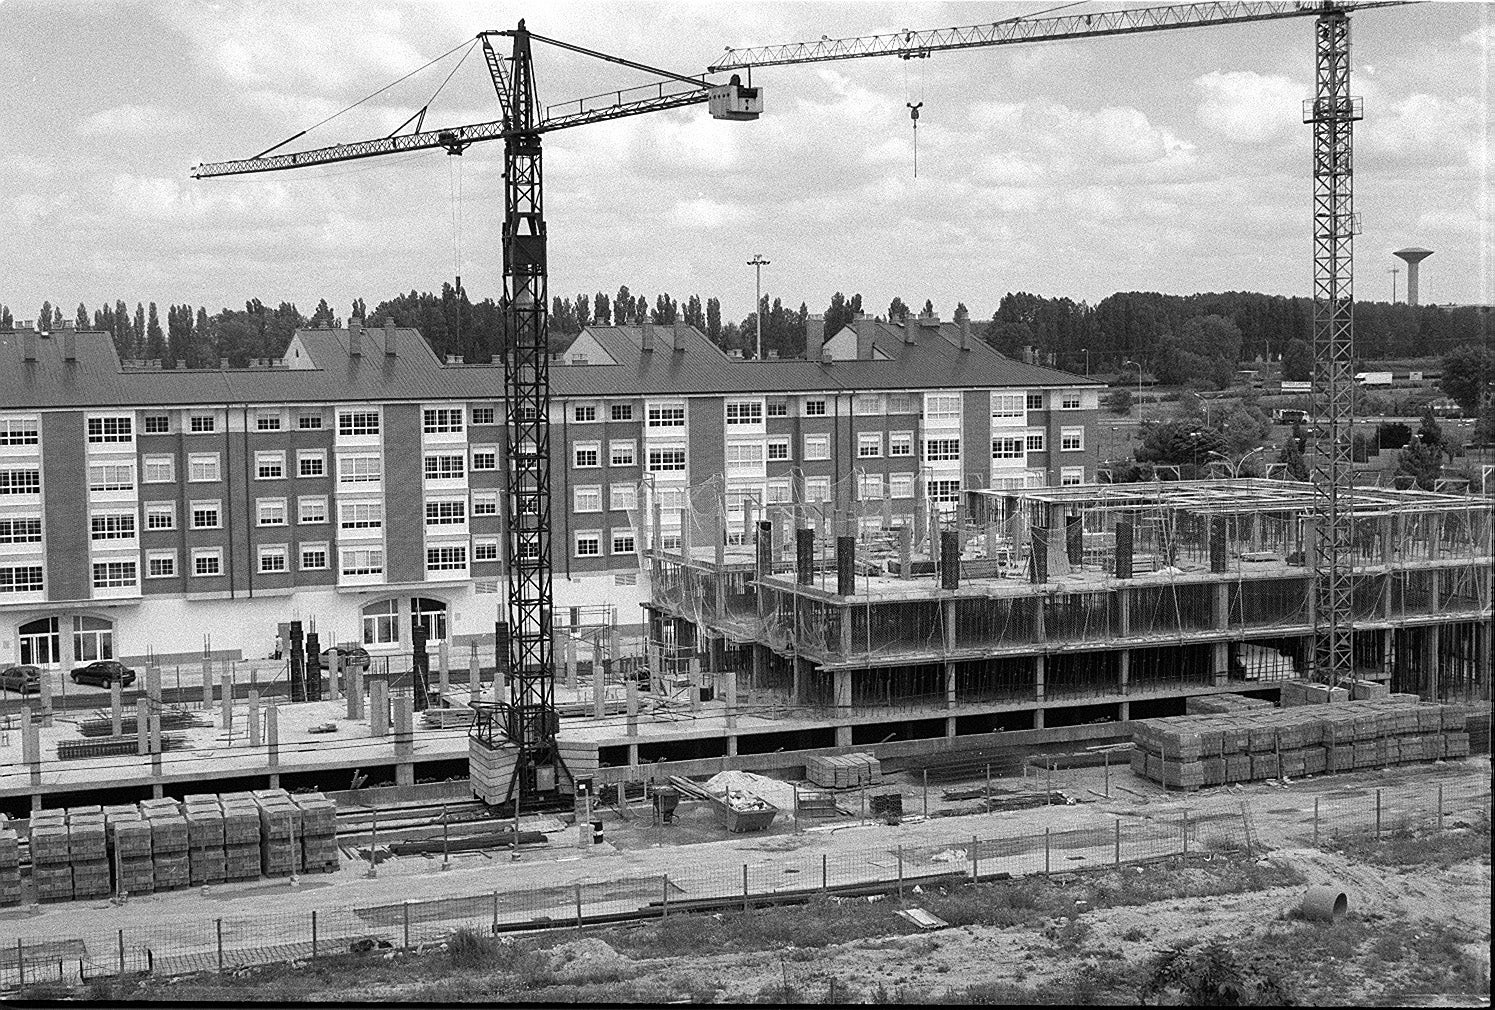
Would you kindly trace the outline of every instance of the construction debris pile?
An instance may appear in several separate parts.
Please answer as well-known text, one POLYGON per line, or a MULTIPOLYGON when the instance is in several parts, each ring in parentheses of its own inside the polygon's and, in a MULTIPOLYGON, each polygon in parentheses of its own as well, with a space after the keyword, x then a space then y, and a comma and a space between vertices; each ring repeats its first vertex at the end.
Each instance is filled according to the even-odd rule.
POLYGON ((1166 786, 1188 790, 1229 783, 1339 772, 1389 765, 1466 757, 1470 751, 1464 706, 1421 704, 1398 699, 1258 710, 1250 707, 1232 712, 1190 715, 1137 722, 1133 731, 1132 772, 1166 786))
POLYGON ((806 778, 811 782, 822 787, 839 789, 878 784, 882 781, 880 761, 874 756, 865 752, 845 755, 825 757, 811 757, 806 759, 806 778))
MULTIPOLYGON (((49 902, 106 897, 115 892, 145 894, 207 884, 293 874, 304 871, 333 871, 339 866, 335 804, 322 794, 291 795, 280 789, 217 795, 195 793, 182 801, 166 798, 146 800, 134 805, 96 806, 34 811, 28 827, 31 874, 37 902, 49 902)), ((0 906, 21 902, 18 848, 15 831, 0 830, 0 906)))

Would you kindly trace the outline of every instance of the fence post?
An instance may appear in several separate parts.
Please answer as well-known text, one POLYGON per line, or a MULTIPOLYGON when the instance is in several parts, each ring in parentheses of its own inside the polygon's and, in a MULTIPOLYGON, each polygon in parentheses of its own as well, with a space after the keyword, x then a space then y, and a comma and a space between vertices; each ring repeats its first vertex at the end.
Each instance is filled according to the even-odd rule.
POLYGON ((125 953, 123 929, 118 929, 118 949, 119 973, 121 977, 125 974, 125 953))
POLYGON ((16 941, 16 950, 18 977, 18 984, 24 987, 25 983, 24 960, 23 955, 23 945, 22 940, 18 937, 16 941))
POLYGON ((668 873, 663 873, 663 916, 667 918, 669 906, 669 882, 668 873))
POLYGON ((1049 758, 1048 762, 1046 784, 1046 805, 1052 805, 1052 775, 1054 764, 1053 758, 1049 758))
POLYGON ((923 808, 923 815, 927 818, 929 813, 928 806, 928 782, 927 767, 922 772, 922 782, 923 796, 922 800, 923 808))
POLYGON ((224 966, 224 959, 222 933, 222 918, 217 918, 215 922, 217 945, 217 950, 218 970, 222 973, 224 966))
POLYGON ((1444 788, 1441 783, 1438 787, 1438 801, 1437 824, 1437 830, 1441 833, 1444 823, 1444 788))
POLYGON ((904 875, 903 852, 903 846, 900 844, 897 849, 898 885, 898 896, 901 903, 903 899, 903 879, 904 875))
POLYGON ((1119 818, 1115 820, 1114 845, 1114 864, 1119 867, 1121 862, 1121 822, 1119 818))
POLYGON ((316 960, 318 950, 317 911, 314 908, 311 912, 311 922, 312 958, 316 960))
POLYGON ((828 889, 828 855, 822 852, 822 884, 821 889, 824 894, 828 889))
POLYGON ((378 810, 375 806, 371 812, 371 832, 369 866, 365 876, 371 879, 377 878, 377 818, 378 810))
POLYGON ((989 762, 985 767, 985 785, 986 813, 991 813, 992 809, 991 784, 991 767, 989 762))
POLYGON ((1378 788, 1376 791, 1375 833, 1375 837, 1378 842, 1381 835, 1382 813, 1382 791, 1378 788))
POLYGON ((409 901, 405 900, 402 904, 403 942, 403 949, 408 950, 410 946, 410 916, 409 901))
POLYGON ((581 882, 576 882, 574 886, 576 913, 576 929, 579 934, 582 929, 582 909, 583 903, 581 882))
POLYGON ((1050 874, 1051 870, 1051 828, 1046 825, 1044 837, 1045 842, 1044 847, 1045 866, 1044 871, 1046 876, 1050 874))
POLYGON ((1109 750, 1103 752, 1104 771, 1105 779, 1105 794, 1108 799, 1110 795, 1109 782, 1109 750))
POLYGON ((492 934, 496 936, 498 932, 499 892, 495 889, 492 896, 492 934))
POLYGON ((749 906, 748 891, 748 866, 745 862, 742 867, 743 897, 743 910, 747 911, 749 906))
POLYGON ((1319 845, 1320 817, 1319 818, 1320 798, 1316 796, 1314 800, 1313 829, 1313 835, 1315 848, 1319 845))
POLYGON ((1183 865, 1187 866, 1188 846, 1188 809, 1184 807, 1182 819, 1182 857, 1183 865))
POLYGON ((972 837, 970 857, 972 868, 972 882, 975 883, 979 882, 979 841, 977 836, 973 835, 972 837))

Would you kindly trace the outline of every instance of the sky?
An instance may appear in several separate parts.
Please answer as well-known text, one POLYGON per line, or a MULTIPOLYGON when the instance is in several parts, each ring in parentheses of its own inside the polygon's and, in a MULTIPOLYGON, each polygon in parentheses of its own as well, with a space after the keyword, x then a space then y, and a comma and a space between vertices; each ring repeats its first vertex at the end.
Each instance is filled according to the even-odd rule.
MULTIPOLYGON (((760 69, 766 112, 756 123, 715 122, 702 105, 553 132, 543 142, 552 295, 617 291, 720 297, 728 320, 752 310, 755 253, 764 256, 764 293, 821 312, 834 291, 861 292, 868 311, 883 312, 894 295, 949 316, 958 301, 986 319, 1009 290, 1095 302, 1116 290, 1312 292, 1310 134, 1300 112, 1313 87, 1313 18, 941 53, 924 60, 870 59, 760 69), (920 102, 917 179, 908 102, 920 102)), ((511 28, 523 16, 530 31, 679 73, 700 74, 725 48, 980 23, 1046 10, 1056 3, 566 2, 103 2, 0 0, 0 303, 31 319, 45 298, 72 311, 116 299, 238 307, 251 298, 295 301, 306 315, 324 297, 342 317, 356 296, 372 305, 403 290, 437 290, 459 272, 474 300, 501 293, 502 143, 475 144, 459 159, 435 150, 255 176, 192 180, 191 165, 251 156, 353 104, 456 46, 456 53, 309 132, 284 151, 386 136, 432 98, 478 30, 511 28)), ((1378 301, 1406 291, 1391 251, 1413 245, 1435 250, 1421 268, 1422 302, 1495 302, 1490 71, 1495 41, 1495 7, 1441 2, 1363 10, 1352 17, 1352 92, 1364 98, 1364 120, 1355 126, 1356 297, 1378 301)), ((541 102, 548 104, 646 83, 650 75, 540 44, 534 57, 541 102)), ((426 129, 500 118, 492 85, 475 50, 429 104, 426 129)), ((1070 4, 1063 14, 1115 9, 1115 2, 1070 4)))

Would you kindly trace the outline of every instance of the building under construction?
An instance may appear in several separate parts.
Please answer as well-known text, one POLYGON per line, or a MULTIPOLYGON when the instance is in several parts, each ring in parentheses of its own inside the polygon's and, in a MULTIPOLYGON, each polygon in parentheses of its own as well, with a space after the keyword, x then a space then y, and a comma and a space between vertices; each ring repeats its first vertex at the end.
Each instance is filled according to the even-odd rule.
MULTIPOLYGON (((637 516, 645 542, 650 664, 663 683, 699 683, 727 707, 709 736, 691 722, 617 739, 594 738, 601 766, 648 762, 1049 728, 1183 713, 1190 696, 1227 691, 1265 691, 1306 674, 1315 622, 1312 561, 1317 533, 1312 486, 1290 481, 1238 480, 967 491, 959 514, 933 512, 886 523, 883 501, 855 501, 853 482, 830 502, 774 505, 730 529, 719 488, 694 488, 679 541, 659 538, 651 516, 637 516)), ((1415 491, 1362 488, 1353 492, 1355 675, 1429 698, 1488 699, 1491 664, 1492 501, 1415 491)))

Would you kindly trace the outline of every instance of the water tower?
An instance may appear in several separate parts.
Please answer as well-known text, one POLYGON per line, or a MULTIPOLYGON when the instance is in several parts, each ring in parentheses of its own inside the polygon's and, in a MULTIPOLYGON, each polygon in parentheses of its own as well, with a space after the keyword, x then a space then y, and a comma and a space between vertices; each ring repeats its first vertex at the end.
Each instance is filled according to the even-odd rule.
POLYGON ((1393 254, 1407 263, 1407 304, 1411 306, 1418 306, 1418 277, 1419 263, 1432 254, 1432 250, 1418 247, 1411 247, 1396 251, 1393 254))

